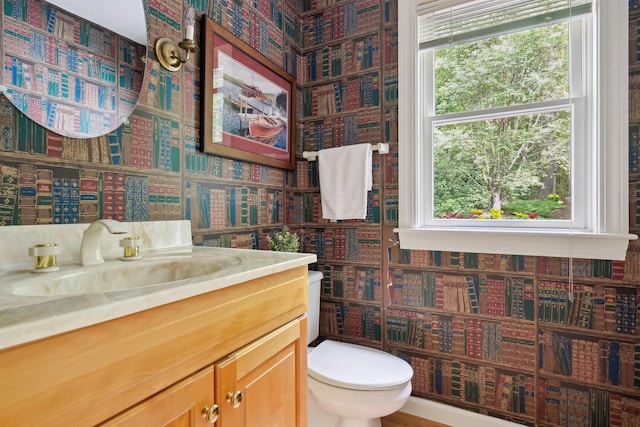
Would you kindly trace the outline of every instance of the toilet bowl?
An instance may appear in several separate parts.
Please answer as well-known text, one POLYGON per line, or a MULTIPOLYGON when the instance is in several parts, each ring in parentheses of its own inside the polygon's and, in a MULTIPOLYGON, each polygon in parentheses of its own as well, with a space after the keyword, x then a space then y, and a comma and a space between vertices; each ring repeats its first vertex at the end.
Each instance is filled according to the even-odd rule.
MULTIPOLYGON (((413 371, 409 364, 396 356, 372 348, 330 340, 324 340, 315 348, 310 347, 308 353, 308 377, 309 427, 381 427, 380 418, 396 411, 404 405, 410 396, 413 371)), ((317 326, 319 321, 319 292, 322 274, 318 272, 309 272, 309 343, 313 342, 318 336, 317 326)))

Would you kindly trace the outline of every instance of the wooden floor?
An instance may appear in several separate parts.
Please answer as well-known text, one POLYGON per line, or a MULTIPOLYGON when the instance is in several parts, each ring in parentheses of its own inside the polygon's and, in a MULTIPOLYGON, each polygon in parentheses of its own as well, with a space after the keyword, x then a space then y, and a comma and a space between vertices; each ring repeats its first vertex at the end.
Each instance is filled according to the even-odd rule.
POLYGON ((436 422, 417 417, 412 415, 401 412, 397 412, 381 419, 382 423, 382 427, 450 427, 450 426, 436 422))

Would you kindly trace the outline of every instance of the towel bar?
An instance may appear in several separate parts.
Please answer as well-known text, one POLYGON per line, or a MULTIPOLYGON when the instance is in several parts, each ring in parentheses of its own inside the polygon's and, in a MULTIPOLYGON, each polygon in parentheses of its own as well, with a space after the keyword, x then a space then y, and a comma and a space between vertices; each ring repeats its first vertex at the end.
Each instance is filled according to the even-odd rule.
MULTIPOLYGON (((376 151, 377 150, 381 154, 387 154, 389 151, 389 144, 387 143, 381 143, 373 145, 372 146, 372 150, 376 151)), ((302 155, 306 160, 311 161, 315 161, 317 158, 318 152, 316 151, 304 151, 302 155)))

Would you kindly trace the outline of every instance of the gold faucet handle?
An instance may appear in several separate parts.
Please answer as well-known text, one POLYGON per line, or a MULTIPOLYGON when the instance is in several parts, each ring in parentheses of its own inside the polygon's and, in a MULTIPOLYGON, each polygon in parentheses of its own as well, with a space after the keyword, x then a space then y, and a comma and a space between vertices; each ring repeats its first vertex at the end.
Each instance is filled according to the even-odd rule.
POLYGON ((59 247, 54 243, 36 244, 28 249, 29 256, 34 257, 34 267, 33 272, 50 272, 59 270, 59 266, 57 266, 57 255, 59 252, 59 247))
POLYGON ((127 237, 120 240, 119 245, 120 247, 124 248, 124 253, 122 258, 121 256, 121 260, 131 261, 134 260, 138 260, 142 258, 140 254, 140 246, 143 240, 138 237, 127 237))

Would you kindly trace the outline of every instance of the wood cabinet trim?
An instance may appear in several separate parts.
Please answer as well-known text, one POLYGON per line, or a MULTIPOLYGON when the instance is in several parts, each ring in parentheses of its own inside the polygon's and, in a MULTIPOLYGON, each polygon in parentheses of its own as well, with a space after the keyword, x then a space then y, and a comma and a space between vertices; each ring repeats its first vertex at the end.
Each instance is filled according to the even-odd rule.
POLYGON ((264 362, 265 359, 269 358, 280 352, 282 348, 300 338, 300 328, 298 323, 290 323, 274 331, 254 342, 236 351, 221 361, 216 365, 224 366, 229 363, 236 363, 237 376, 244 376, 264 362))
POLYGON ((144 425, 159 426, 163 420, 176 418, 197 409, 197 413, 188 415, 194 418, 194 424, 207 425, 200 421, 201 411, 205 406, 213 405, 214 401, 213 389, 214 377, 213 367, 209 366, 172 386, 159 394, 151 397, 142 405, 138 405, 99 425, 99 427, 110 427, 144 425), (203 396, 194 403, 192 396, 203 396))

